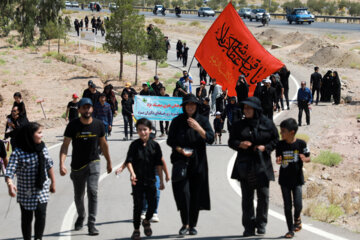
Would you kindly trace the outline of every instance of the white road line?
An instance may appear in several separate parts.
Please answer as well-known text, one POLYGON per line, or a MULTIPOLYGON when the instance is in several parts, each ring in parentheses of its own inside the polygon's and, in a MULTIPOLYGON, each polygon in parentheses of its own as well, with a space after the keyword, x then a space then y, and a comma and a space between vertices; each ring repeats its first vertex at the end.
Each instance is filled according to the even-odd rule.
MULTIPOLYGON (((74 201, 67 210, 63 220, 62 225, 60 231, 60 235, 59 239, 62 240, 71 240, 71 236, 73 221, 75 217, 76 213, 76 207, 74 201)), ((107 174, 107 172, 106 172, 102 174, 99 179, 99 183, 103 181, 106 177, 110 176, 112 174, 107 174)), ((112 168, 115 170, 120 167, 123 163, 122 161, 121 163, 112 168)), ((167 140, 161 140, 157 142, 160 144, 166 141, 167 140)), ((85 193, 84 199, 87 199, 87 194, 85 193)))
MULTIPOLYGON (((231 158, 228 164, 227 169, 227 178, 230 185, 237 195, 238 194, 242 198, 241 189, 237 180, 231 179, 231 175, 232 171, 237 155, 236 151, 231 158)), ((320 229, 303 223, 303 229, 304 229, 310 232, 325 238, 333 240, 349 240, 346 238, 340 237, 336 235, 327 232, 320 229)), ((269 209, 268 214, 282 221, 286 222, 285 216, 273 210, 269 209)), ((299 89, 299 85, 296 79, 291 75, 290 74, 291 79, 295 82, 296 88, 297 89, 299 89)), ((296 92, 292 100, 292 103, 296 100, 297 96, 296 92)), ((274 120, 281 115, 284 111, 281 112, 274 117, 274 120)), ((254 201, 254 205, 256 206, 256 201, 254 201)))

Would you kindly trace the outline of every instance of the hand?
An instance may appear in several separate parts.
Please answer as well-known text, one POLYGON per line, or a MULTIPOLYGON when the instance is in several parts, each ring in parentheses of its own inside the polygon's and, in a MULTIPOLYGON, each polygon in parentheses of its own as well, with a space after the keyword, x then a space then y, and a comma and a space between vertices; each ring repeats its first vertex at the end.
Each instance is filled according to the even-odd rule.
POLYGON ((137 180, 135 173, 134 175, 133 173, 130 177, 130 178, 132 185, 134 185, 135 187, 137 180))
POLYGON ((299 154, 300 159, 301 159, 304 163, 306 158, 304 154, 299 154))
POLYGON ((123 165, 115 171, 116 176, 117 175, 121 173, 123 173, 121 172, 125 169, 125 165, 123 165))
POLYGON ((165 188, 164 182, 162 180, 160 183, 160 187, 159 188, 160 190, 164 190, 165 188))
POLYGON ((112 126, 110 124, 108 127, 109 132, 110 131, 112 130, 112 126))
POLYGON ((192 156, 193 153, 192 152, 188 152, 186 153, 183 148, 181 151, 181 152, 185 157, 189 157, 192 156))
POLYGON ((165 181, 168 182, 169 182, 170 178, 167 174, 165 177, 165 181))
POLYGON ((187 121, 189 126, 195 130, 198 131, 200 129, 202 129, 198 122, 194 119, 190 117, 187 121))
POLYGON ((115 110, 114 115, 117 116, 118 112, 117 110, 116 112, 115 110))
POLYGON ((242 141, 239 146, 239 148, 243 149, 247 149, 253 144, 249 141, 242 141))
POLYGON ((260 146, 256 146, 255 149, 256 150, 257 149, 261 151, 262 152, 266 151, 265 150, 265 146, 263 145, 258 145, 260 146))
POLYGON ((50 192, 53 193, 57 192, 56 191, 55 184, 54 182, 51 182, 50 188, 50 192))
POLYGON ((10 196, 12 197, 16 197, 17 189, 17 187, 13 184, 9 184, 8 187, 8 191, 10 196))
POLYGON ((107 172, 109 175, 112 171, 112 166, 111 162, 109 163, 107 163, 107 172))
POLYGON ((65 166, 60 166, 60 174, 61 176, 65 176, 67 174, 67 170, 65 166))
POLYGON ((66 122, 68 121, 68 117, 65 118, 66 122))
POLYGON ((276 163, 280 165, 282 161, 282 156, 278 156, 277 158, 276 156, 276 163))

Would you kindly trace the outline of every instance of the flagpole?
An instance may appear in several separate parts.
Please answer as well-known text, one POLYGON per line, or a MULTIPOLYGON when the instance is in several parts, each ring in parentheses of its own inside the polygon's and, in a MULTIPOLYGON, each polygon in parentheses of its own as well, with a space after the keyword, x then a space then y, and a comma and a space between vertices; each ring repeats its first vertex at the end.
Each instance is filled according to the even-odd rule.
POLYGON ((193 61, 195 57, 194 55, 189 66, 188 71, 188 75, 190 72, 190 71, 193 61))

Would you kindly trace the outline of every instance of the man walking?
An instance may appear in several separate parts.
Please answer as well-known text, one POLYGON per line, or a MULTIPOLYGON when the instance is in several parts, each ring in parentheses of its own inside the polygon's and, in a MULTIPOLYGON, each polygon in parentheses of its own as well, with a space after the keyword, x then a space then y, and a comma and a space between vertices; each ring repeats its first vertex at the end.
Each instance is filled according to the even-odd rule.
POLYGON ((310 125, 310 116, 309 105, 311 104, 312 100, 312 95, 310 89, 306 87, 306 82, 304 81, 301 82, 301 87, 298 91, 297 98, 299 110, 298 119, 298 125, 301 126, 302 114, 303 110, 304 110, 306 115, 306 119, 307 125, 310 125))
POLYGON ((106 102, 106 95, 105 93, 101 93, 99 98, 99 102, 94 105, 93 117, 103 122, 105 129, 105 138, 107 138, 109 132, 111 132, 113 119, 112 114, 111 106, 110 104, 106 102))
POLYGON ((112 173, 112 166, 107 141, 106 143, 104 124, 99 120, 92 118, 93 106, 91 100, 87 98, 84 98, 79 101, 79 112, 81 116, 80 118, 74 120, 67 125, 64 135, 64 140, 60 152, 60 172, 61 176, 65 176, 67 174, 67 170, 65 166, 65 161, 68 151, 69 144, 72 140, 72 156, 70 177, 73 181, 76 210, 77 208, 78 217, 75 223, 75 230, 80 230, 83 226, 83 222, 85 218, 85 209, 84 202, 85 186, 87 186, 88 202, 88 231, 89 235, 94 236, 99 234, 99 231, 95 228, 95 224, 97 211, 97 200, 98 184, 100 172, 100 158, 98 152, 98 148, 99 144, 107 162, 107 173, 112 173))
POLYGON ((319 94, 321 86, 322 76, 319 72, 319 67, 315 67, 314 70, 315 72, 311 75, 310 82, 310 88, 312 91, 312 96, 314 96, 315 98, 315 93, 316 91, 316 105, 318 105, 319 99, 319 94))
POLYGON ((284 96, 286 100, 287 108, 287 110, 290 110, 289 99, 288 92, 289 94, 289 82, 290 72, 285 65, 280 71, 280 80, 283 86, 284 90, 284 96))
POLYGON ((260 98, 263 111, 264 115, 268 117, 269 119, 273 120, 273 114, 276 102, 276 90, 272 87, 271 86, 271 81, 270 79, 266 79, 264 82, 265 85, 261 87, 260 94, 259 98, 260 98))

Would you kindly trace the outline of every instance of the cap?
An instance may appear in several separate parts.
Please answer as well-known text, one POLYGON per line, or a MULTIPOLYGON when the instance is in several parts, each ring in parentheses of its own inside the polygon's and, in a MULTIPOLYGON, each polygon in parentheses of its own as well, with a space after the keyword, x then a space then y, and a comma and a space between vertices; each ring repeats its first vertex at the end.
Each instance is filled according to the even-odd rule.
POLYGON ((83 98, 78 102, 78 106, 80 107, 85 105, 89 105, 93 106, 93 104, 90 98, 83 98))
POLYGON ((250 97, 240 103, 243 105, 245 105, 245 104, 253 108, 258 110, 262 110, 261 103, 261 101, 256 97, 250 97))
POLYGON ((201 81, 200 84, 206 85, 206 82, 205 81, 201 81))
POLYGON ((217 115, 221 115, 221 112, 217 111, 216 114, 217 115))
POLYGON ((71 96, 74 98, 79 98, 77 94, 75 93, 71 96))
POLYGON ((156 74, 154 77, 154 80, 159 80, 159 78, 156 74))
POLYGON ((125 85, 125 87, 131 87, 131 83, 130 82, 126 82, 125 85))
POLYGON ((271 83, 271 80, 270 79, 266 79, 265 78, 264 83, 271 83))
POLYGON ((147 82, 143 82, 142 85, 142 86, 146 86, 144 85, 148 86, 147 82))
POLYGON ((101 97, 106 97, 106 94, 104 93, 102 93, 98 96, 101 97))
POLYGON ((91 80, 88 81, 88 86, 94 83, 93 82, 92 80, 91 80))

